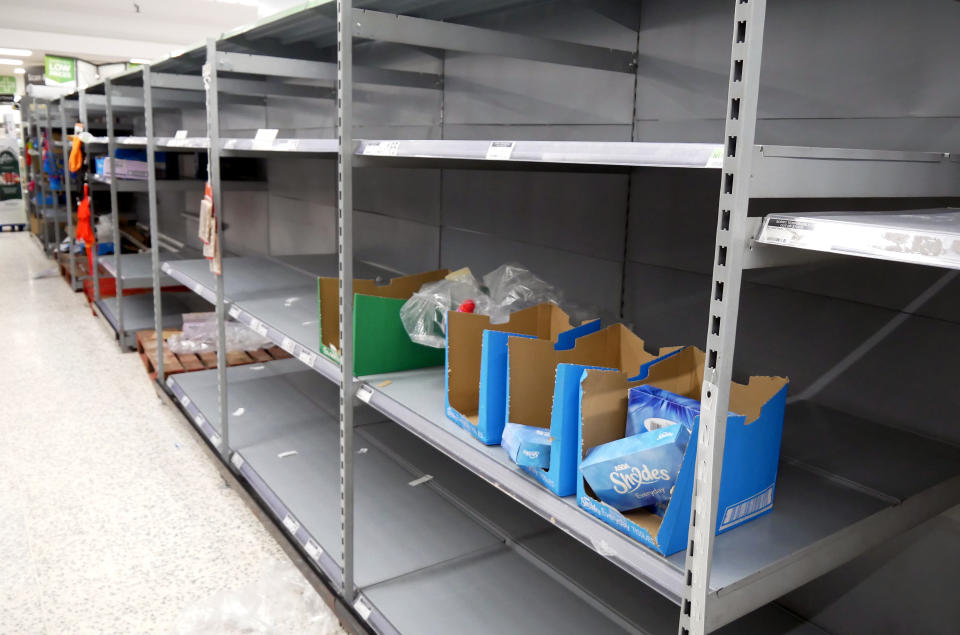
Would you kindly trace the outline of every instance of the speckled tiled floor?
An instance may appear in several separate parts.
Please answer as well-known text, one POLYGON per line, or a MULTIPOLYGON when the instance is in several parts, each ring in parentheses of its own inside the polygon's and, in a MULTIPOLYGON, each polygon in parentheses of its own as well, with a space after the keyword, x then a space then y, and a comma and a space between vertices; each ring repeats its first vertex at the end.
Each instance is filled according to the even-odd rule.
MULTIPOLYGON (((28 234, 0 234, 0 506, 0 630, 1 634, 176 633, 190 610, 255 583, 266 570, 294 567, 232 489, 228 488, 175 412, 156 397, 136 354, 121 354, 101 321, 92 317, 81 294, 74 294, 60 277, 32 278, 52 266, 28 234)), ((311 589, 296 610, 315 610, 316 602, 311 589)), ((321 619, 314 621, 308 632, 316 632, 321 619)))

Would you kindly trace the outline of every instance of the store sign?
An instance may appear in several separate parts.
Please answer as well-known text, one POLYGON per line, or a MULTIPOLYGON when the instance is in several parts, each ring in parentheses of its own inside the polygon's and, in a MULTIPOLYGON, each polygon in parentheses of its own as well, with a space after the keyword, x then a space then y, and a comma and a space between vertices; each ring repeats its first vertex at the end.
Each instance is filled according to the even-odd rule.
POLYGON ((75 82, 76 78, 76 61, 72 58, 66 58, 46 55, 44 63, 44 75, 47 83, 60 84, 75 82))
POLYGON ((10 94, 8 95, 16 94, 17 90, 17 84, 15 76, 0 75, 0 94, 10 94))

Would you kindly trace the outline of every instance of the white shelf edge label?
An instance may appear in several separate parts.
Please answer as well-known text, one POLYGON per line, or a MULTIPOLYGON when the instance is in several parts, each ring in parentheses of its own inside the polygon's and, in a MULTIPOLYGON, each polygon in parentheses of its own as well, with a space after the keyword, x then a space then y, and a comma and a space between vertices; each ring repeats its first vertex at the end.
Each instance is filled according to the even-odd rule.
POLYGON ((267 327, 261 322, 255 318, 251 318, 249 327, 260 335, 266 338, 267 332, 267 327))
POLYGON ((371 608, 367 606, 363 599, 358 597, 354 604, 354 608, 363 620, 368 620, 372 612, 371 608))
POLYGON ((722 168, 723 164, 723 149, 724 148, 720 147, 713 150, 705 165, 706 168, 722 168))
POLYGON ((486 153, 486 160, 509 160, 511 157, 515 147, 516 143, 515 141, 491 141, 486 153))
POLYGON ((373 390, 367 386, 360 386, 356 391, 356 397, 361 401, 369 404, 371 398, 373 394, 373 390))
POLYGON ((373 141, 364 143, 363 152, 363 156, 397 156, 399 152, 399 141, 373 141))
POLYGON ((214 446, 219 448, 222 442, 222 438, 219 433, 214 432, 209 439, 214 446))
POLYGON ((293 517, 286 514, 282 522, 284 526, 291 534, 295 534, 299 528, 299 524, 293 517))
POLYGON ((295 354, 295 344, 293 340, 288 337, 284 336, 280 344, 281 348, 292 355, 295 354))
POLYGON ((231 457, 231 461, 235 467, 239 470, 244 464, 244 460, 242 456, 235 452, 231 457))
POLYGON ((180 398, 180 402, 184 408, 189 406, 191 402, 190 398, 185 394, 183 394, 180 398))
POLYGON ((259 148, 270 147, 273 143, 278 133, 278 129, 258 129, 253 141, 253 148, 259 148))
POLYGON ((177 130, 174 136, 174 139, 178 140, 182 140, 187 138, 188 134, 188 130, 177 130))
POLYGON ((194 418, 195 423, 197 427, 201 427, 205 423, 205 419, 202 414, 198 413, 194 418))
POLYGON ((323 553, 322 548, 311 540, 307 540, 304 546, 306 552, 313 560, 318 561, 323 553))
POLYGON ((228 311, 228 313, 232 318, 237 319, 240 313, 240 308, 236 305, 232 305, 228 311))
POLYGON ((298 355, 299 360, 303 363, 309 366, 313 367, 316 360, 316 356, 312 352, 305 350, 301 350, 298 355))

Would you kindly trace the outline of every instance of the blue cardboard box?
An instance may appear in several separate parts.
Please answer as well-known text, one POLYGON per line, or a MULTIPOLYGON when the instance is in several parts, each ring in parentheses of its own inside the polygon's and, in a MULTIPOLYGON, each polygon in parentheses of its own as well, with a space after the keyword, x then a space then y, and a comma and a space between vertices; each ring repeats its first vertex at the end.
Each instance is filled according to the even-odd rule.
POLYGON ((554 304, 546 303, 512 313, 508 322, 492 325, 489 316, 449 311, 446 337, 445 374, 445 410, 448 417, 486 445, 500 445, 506 418, 507 362, 507 341, 510 336, 541 338, 552 342, 564 337, 574 337, 576 333, 595 331, 600 328, 599 319, 573 329, 567 314, 554 304))
MULTIPOLYGON (((731 383, 730 413, 727 420, 716 532, 722 533, 772 511, 779 458, 788 379, 779 377, 751 377, 748 384, 731 383)), ((646 367, 644 374, 630 382, 622 373, 589 368, 581 373, 579 404, 579 440, 581 460, 593 447, 623 438, 625 432, 629 386, 645 384, 661 388, 685 397, 698 398, 702 387, 705 354, 697 348, 687 347, 646 367)), ((662 516, 644 509, 622 512, 599 500, 581 476, 577 478, 577 500, 583 509, 667 557, 684 549, 687 543, 699 426, 698 416, 677 479, 671 499, 662 516)))
POLYGON ((513 461, 522 467, 545 468, 549 466, 552 440, 549 430, 536 427, 524 426, 517 424, 507 423, 503 432, 501 445, 513 461))
POLYGON ((616 324, 601 330, 567 332, 555 342, 518 337, 508 337, 507 422, 548 429, 552 438, 549 467, 542 469, 523 467, 529 474, 560 497, 575 494, 578 468, 577 439, 580 379, 585 368, 617 369, 629 377, 640 375, 648 364, 678 349, 671 347, 652 353, 646 351, 644 342, 622 324, 616 324))

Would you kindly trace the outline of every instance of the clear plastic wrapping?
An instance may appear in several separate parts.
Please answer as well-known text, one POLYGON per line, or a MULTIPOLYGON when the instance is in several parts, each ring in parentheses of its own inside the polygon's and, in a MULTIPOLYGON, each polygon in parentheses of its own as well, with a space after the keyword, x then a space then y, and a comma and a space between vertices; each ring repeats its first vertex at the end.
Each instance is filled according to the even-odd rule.
MULTIPOLYGON (((212 312, 183 314, 183 327, 181 332, 172 335, 165 340, 171 352, 175 354, 196 354, 217 351, 217 329, 216 314, 212 312)), ((226 345, 227 352, 233 352, 259 349, 270 344, 269 340, 239 322, 227 321, 225 325, 226 345)))

